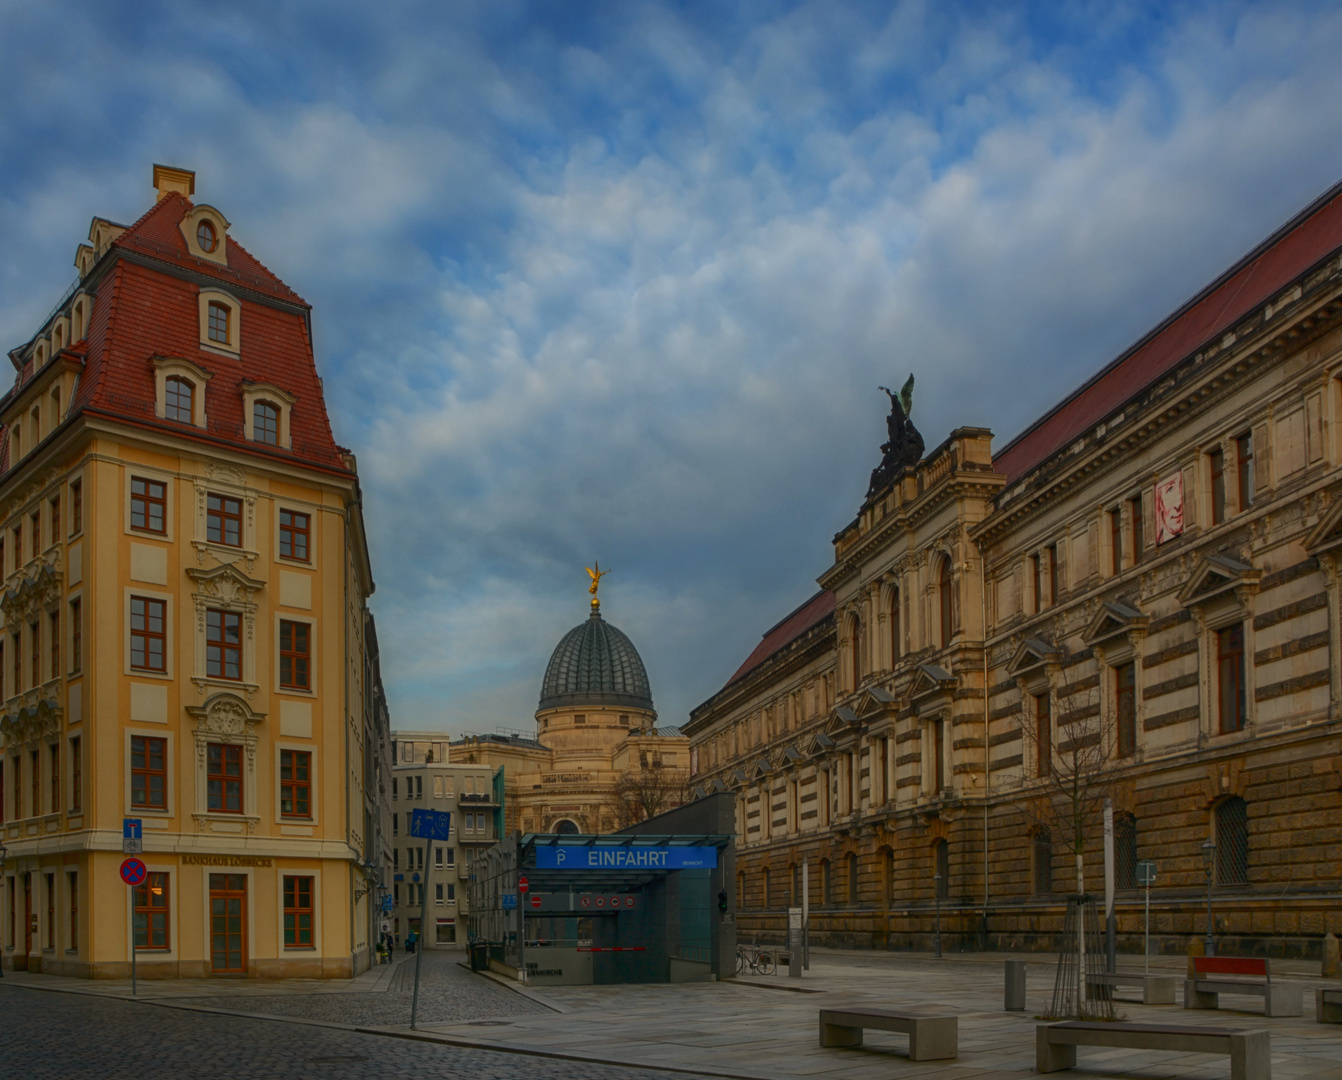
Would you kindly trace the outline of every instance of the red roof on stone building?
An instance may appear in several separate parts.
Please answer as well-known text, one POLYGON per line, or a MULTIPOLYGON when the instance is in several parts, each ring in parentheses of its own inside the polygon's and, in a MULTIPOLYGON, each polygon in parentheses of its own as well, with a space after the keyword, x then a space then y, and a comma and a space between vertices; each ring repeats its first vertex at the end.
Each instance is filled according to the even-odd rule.
POLYGON ((831 615, 835 608, 835 596, 830 590, 822 590, 765 633, 762 640, 728 681, 726 686, 736 682, 777 652, 831 615))

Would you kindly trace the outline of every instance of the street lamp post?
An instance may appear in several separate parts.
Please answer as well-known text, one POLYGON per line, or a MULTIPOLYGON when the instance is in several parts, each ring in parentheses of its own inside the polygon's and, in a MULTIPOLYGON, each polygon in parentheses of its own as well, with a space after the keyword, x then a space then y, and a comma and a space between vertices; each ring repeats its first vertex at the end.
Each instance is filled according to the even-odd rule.
POLYGON ((1201 846, 1204 858, 1206 881, 1206 900, 1207 906, 1205 948, 1205 955, 1211 957, 1215 955, 1215 947, 1213 931, 1212 894, 1216 846, 1209 837, 1201 846))
POLYGON ((940 958, 942 954, 940 910, 940 885, 942 877, 939 873, 934 875, 935 925, 934 942, 935 956, 940 958))

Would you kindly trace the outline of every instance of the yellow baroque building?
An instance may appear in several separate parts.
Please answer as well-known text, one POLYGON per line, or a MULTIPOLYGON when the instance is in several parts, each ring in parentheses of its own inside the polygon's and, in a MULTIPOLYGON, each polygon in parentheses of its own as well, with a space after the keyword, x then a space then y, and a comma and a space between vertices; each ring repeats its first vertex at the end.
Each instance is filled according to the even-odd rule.
POLYGON ((80 279, 30 341, 10 353, 17 379, 1 402, 0 557, 4 583, 0 645, 0 832, 5 848, 0 923, 6 967, 97 978, 129 976, 134 940, 139 976, 348 977, 368 963, 374 878, 390 867, 379 802, 388 733, 367 599, 373 588, 353 457, 334 443, 311 347, 310 306, 240 246, 219 210, 193 201, 194 173, 155 166, 156 204, 130 227, 96 218, 76 257, 80 279), (138 822, 147 878, 132 889, 120 877, 126 821, 138 822))
POLYGON ((656 727, 657 716, 644 663, 629 637, 601 617, 599 601, 593 599, 589 618, 566 633, 554 650, 543 678, 534 739, 512 734, 471 734, 450 746, 453 763, 478 763, 504 769, 504 828, 508 832, 598 833, 629 825, 688 800, 689 743, 677 727, 656 727))

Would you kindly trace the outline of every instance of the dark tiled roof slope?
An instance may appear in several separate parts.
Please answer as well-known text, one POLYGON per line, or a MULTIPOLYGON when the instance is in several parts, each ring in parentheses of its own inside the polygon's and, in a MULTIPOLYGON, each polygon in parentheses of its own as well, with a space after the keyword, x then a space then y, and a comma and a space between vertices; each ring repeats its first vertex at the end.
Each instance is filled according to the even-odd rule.
POLYGON ((835 608, 835 595, 828 590, 822 590, 765 633, 761 641, 725 685, 730 686, 777 652, 832 614, 835 608))

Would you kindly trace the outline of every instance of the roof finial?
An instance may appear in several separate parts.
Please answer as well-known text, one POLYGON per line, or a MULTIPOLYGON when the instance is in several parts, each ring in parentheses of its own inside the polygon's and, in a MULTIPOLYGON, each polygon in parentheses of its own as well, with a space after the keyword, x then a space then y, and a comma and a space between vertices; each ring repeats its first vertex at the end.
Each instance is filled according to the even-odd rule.
POLYGON ((599 561, 596 561, 593 568, 585 568, 591 580, 588 592, 592 595, 591 608, 594 615, 599 613, 600 601, 596 596, 601 578, 608 575, 611 571, 599 571, 599 561))

